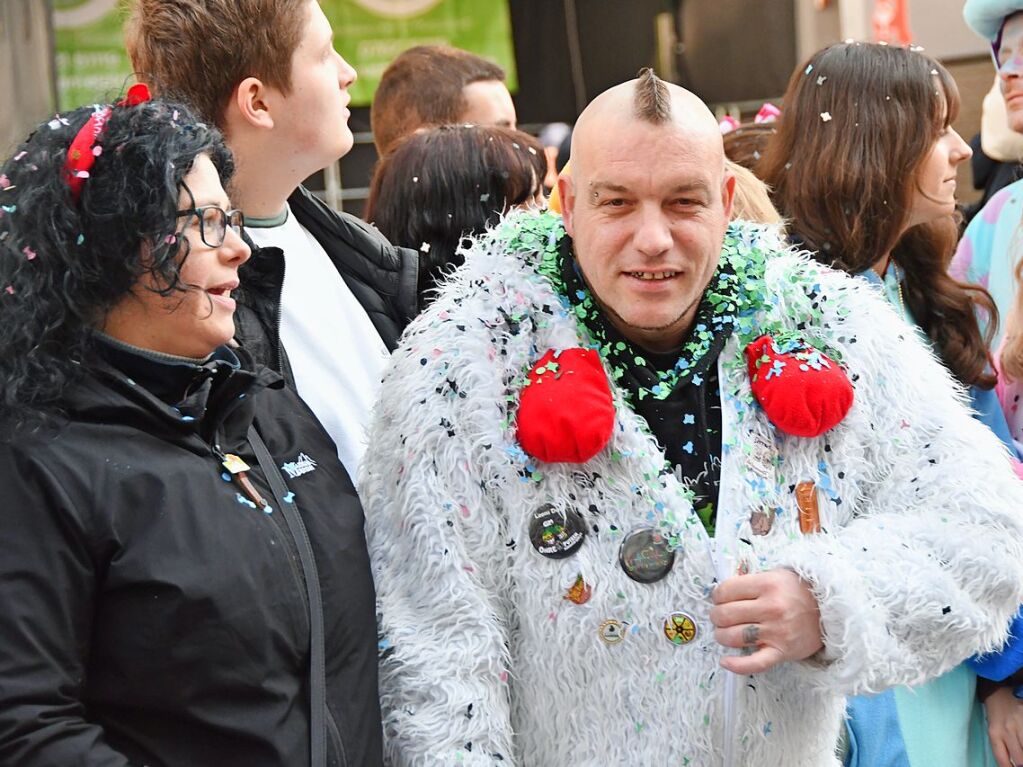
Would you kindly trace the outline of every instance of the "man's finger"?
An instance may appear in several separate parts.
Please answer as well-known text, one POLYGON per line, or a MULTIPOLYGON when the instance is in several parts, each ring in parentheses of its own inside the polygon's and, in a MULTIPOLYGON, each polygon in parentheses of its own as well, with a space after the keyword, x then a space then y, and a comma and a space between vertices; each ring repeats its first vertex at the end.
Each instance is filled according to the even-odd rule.
POLYGON ((714 590, 712 596, 715 604, 722 604, 736 601, 756 599, 762 592, 767 582, 772 576, 768 573, 756 573, 754 574, 734 576, 723 580, 714 590))
POLYGON ((755 648, 765 641, 761 634, 762 628, 759 624, 751 623, 741 625, 715 629, 715 640, 722 646, 733 648, 755 648))
POLYGON ((745 624, 763 622, 765 617, 762 601, 754 599, 747 599, 716 605, 710 609, 709 616, 712 624, 719 628, 723 628, 745 624))
POLYGON ((765 646, 747 656, 740 656, 728 655, 723 657, 721 661, 722 667, 737 674, 744 675, 763 673, 777 665, 783 661, 783 656, 780 650, 769 646, 765 646))

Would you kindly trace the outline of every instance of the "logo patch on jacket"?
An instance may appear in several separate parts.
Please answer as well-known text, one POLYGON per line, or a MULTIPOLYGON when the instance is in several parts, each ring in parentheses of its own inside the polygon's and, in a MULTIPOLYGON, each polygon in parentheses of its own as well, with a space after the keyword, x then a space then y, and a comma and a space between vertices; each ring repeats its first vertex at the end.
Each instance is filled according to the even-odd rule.
POLYGON ((284 463, 281 468, 288 476, 291 480, 316 470, 317 462, 312 458, 303 452, 299 454, 294 461, 284 463))

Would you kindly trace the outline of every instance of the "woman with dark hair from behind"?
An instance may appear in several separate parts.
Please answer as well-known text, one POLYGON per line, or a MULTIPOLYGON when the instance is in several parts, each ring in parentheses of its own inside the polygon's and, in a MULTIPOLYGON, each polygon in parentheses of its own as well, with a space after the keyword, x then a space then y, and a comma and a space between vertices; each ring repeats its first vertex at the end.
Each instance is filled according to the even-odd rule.
MULTIPOLYGON (((937 356, 962 383, 970 387, 974 409, 1011 450, 1008 430, 993 391, 996 378, 989 364, 988 346, 997 314, 990 296, 982 288, 955 282, 946 271, 956 246, 955 179, 957 166, 971 157, 969 147, 951 126, 959 109, 959 92, 950 74, 939 63, 913 48, 844 42, 821 50, 792 74, 785 97, 783 114, 758 170, 772 192, 792 240, 825 263, 868 280, 884 293, 894 310, 929 340, 937 356), (985 334, 978 321, 978 313, 991 319, 985 334)), ((970 767, 991 758, 981 712, 975 704, 976 675, 965 665, 914 689, 896 688, 875 696, 850 698, 846 765, 939 765, 970 767)))
POLYGON ((276 373, 254 365, 245 351, 232 345, 238 271, 251 254, 242 237, 244 220, 223 191, 234 166, 221 136, 182 105, 150 100, 142 85, 117 105, 80 108, 42 124, 0 168, 0 537, 5 544, 0 563, 0 764, 198 767, 229 764, 292 765, 381 762, 374 600, 360 504, 328 435, 276 373))
POLYGON ((547 163, 542 145, 530 135, 508 128, 459 125, 441 127, 415 133, 407 138, 389 155, 380 161, 373 178, 365 218, 372 223, 394 244, 418 250, 420 254, 419 296, 421 310, 431 301, 431 294, 446 273, 463 262, 459 247, 464 238, 481 234, 509 210, 518 206, 543 204, 543 181, 547 172, 547 163))

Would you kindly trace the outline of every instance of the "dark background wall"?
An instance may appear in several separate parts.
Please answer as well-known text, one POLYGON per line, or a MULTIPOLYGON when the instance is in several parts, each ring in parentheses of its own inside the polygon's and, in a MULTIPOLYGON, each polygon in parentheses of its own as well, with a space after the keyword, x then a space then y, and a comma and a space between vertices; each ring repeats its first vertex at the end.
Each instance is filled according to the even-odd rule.
MULTIPOLYGON (((679 43, 672 51, 679 81, 709 102, 741 102, 780 96, 796 61, 794 4, 757 0, 628 0, 509 0, 519 86, 514 98, 521 126, 534 132, 548 122, 573 122, 581 108, 598 93, 635 75, 640 68, 654 65, 657 59, 655 17, 668 12, 679 43)), ((361 215, 364 195, 376 158, 369 134, 369 109, 353 109, 351 124, 359 143, 341 163, 345 210, 361 215)), ((337 30, 338 48, 344 53, 344 30, 337 30)), ((322 181, 313 180, 312 188, 323 188, 322 181)))

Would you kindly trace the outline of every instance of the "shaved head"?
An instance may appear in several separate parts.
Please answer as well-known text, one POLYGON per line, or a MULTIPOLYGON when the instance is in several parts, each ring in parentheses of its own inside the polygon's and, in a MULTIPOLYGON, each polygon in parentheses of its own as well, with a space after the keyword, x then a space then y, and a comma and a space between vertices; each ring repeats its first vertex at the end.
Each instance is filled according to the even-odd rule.
POLYGON ((662 127, 682 138, 685 142, 706 147, 713 156, 720 158, 720 166, 724 172, 724 153, 720 130, 717 121, 705 103, 693 93, 677 85, 660 79, 649 69, 644 69, 636 79, 614 86, 595 97, 580 115, 573 130, 571 151, 573 175, 577 178, 588 163, 593 137, 607 138, 617 135, 626 124, 639 122, 662 127))
POLYGON ((614 87, 597 96, 579 116, 572 137, 571 171, 559 178, 563 217, 577 263, 595 299, 613 325, 629 340, 652 352, 668 352, 681 343, 692 322, 702 294, 716 268, 732 207, 735 177, 726 170, 722 139, 715 117, 698 97, 678 86, 661 80, 648 69, 636 79, 614 87))

